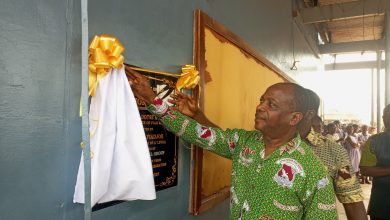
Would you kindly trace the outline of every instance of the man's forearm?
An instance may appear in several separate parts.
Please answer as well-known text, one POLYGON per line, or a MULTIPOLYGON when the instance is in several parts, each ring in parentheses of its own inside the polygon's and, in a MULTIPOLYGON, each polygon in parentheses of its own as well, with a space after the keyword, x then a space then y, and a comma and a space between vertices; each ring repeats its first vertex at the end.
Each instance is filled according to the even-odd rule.
POLYGON ((206 126, 218 128, 220 127, 210 121, 205 115, 202 111, 199 110, 192 118, 199 123, 206 126))
POLYGON ((389 176, 390 174, 390 167, 374 167, 364 166, 360 166, 360 170, 363 175, 368 176, 389 176))
POLYGON ((368 220, 365 207, 362 201, 359 202, 351 203, 343 203, 343 204, 348 220, 368 220))

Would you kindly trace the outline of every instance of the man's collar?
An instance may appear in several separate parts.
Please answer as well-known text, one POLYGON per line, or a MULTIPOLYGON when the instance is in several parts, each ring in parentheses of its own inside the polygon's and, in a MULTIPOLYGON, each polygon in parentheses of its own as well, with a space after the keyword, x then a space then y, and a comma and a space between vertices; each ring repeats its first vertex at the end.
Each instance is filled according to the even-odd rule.
POLYGON ((283 145, 280 147, 279 148, 280 153, 278 154, 282 155, 284 153, 292 154, 295 150, 297 150, 301 153, 304 154, 304 151, 302 147, 301 146, 302 140, 299 134, 297 134, 294 138, 287 143, 283 145))

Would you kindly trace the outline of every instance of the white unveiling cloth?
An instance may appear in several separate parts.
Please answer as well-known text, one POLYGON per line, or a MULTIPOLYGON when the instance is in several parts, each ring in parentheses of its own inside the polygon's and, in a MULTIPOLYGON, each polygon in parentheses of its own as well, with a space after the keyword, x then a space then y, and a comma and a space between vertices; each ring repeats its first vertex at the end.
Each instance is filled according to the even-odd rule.
MULTIPOLYGON (((91 100, 89 116, 89 123, 91 158, 91 207, 98 203, 102 203, 117 200, 152 200, 156 198, 152 165, 144 130, 135 99, 126 77, 124 67, 117 69, 112 69, 101 79, 91 100)), ((75 189, 73 202, 78 203, 84 203, 84 166, 83 159, 84 155, 82 153, 75 189)))

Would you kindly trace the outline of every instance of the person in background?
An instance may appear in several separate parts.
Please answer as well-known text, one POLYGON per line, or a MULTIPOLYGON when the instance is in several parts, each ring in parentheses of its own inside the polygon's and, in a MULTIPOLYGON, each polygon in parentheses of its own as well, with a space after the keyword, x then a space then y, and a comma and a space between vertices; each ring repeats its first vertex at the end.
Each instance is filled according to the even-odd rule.
POLYGON ((360 147, 360 143, 359 145, 358 139, 355 135, 354 130, 355 132, 353 125, 348 125, 346 129, 347 131, 347 136, 344 143, 344 146, 346 149, 350 158, 352 164, 352 168, 353 172, 357 173, 357 176, 360 176, 359 169, 359 164, 361 156, 360 147))
MULTIPOLYGON (((352 171, 351 164, 347 151, 339 144, 334 141, 336 138, 332 135, 327 137, 319 133, 314 131, 312 124, 318 125, 314 119, 318 117, 318 110, 320 103, 320 98, 314 91, 307 89, 308 112, 306 114, 299 127, 300 134, 304 141, 310 144, 313 150, 323 163, 325 165, 332 180, 337 198, 343 204, 348 220, 367 220, 366 210, 363 201, 362 190, 355 172, 352 171)), ((330 130, 335 131, 336 126, 332 123, 330 123, 330 130)))
POLYGON ((362 125, 361 128, 361 132, 359 134, 358 139, 361 143, 363 147, 366 141, 367 141, 370 136, 370 134, 368 132, 368 126, 366 125, 362 125))
MULTIPOLYGON (((368 126, 366 125, 362 125, 361 127, 361 131, 358 135, 358 140, 361 146, 360 149, 362 153, 362 146, 364 146, 370 135, 368 132, 368 126)), ((365 176, 361 174, 361 184, 371 184, 368 176, 365 176)))
POLYGON ((325 168, 307 144, 303 142, 297 132, 297 127, 307 109, 305 102, 306 97, 305 90, 299 85, 292 83, 280 83, 270 86, 260 98, 260 104, 256 107, 255 122, 255 130, 251 131, 240 129, 228 129, 224 130, 199 124, 198 122, 171 108, 157 96, 150 87, 148 79, 133 70, 130 75, 130 83, 135 95, 144 102, 148 104, 147 109, 153 114, 159 118, 166 128, 185 140, 232 160, 231 197, 230 219, 281 219, 285 220, 306 219, 337 219, 337 214, 333 186, 330 182, 325 168))
POLYGON ((338 133, 339 137, 344 136, 342 135, 341 124, 339 120, 336 120, 332 122, 335 124, 336 128, 336 133, 338 133))
POLYGON ((353 136, 355 136, 358 140, 360 144, 359 134, 360 136, 361 129, 360 131, 360 126, 357 124, 352 124, 353 130, 353 136))
POLYGON ((382 117, 384 123, 385 131, 369 137, 362 151, 362 157, 360 163, 360 168, 363 175, 368 176, 373 176, 371 195, 368 210, 371 220, 390 220, 390 205, 389 201, 390 195, 390 104, 384 108, 382 117))
POLYGON ((333 123, 329 123, 327 126, 327 131, 326 138, 327 138, 334 141, 335 142, 339 140, 340 138, 336 132, 336 125, 333 123))
POLYGON ((374 126, 370 126, 368 129, 368 133, 370 136, 376 134, 376 127, 374 126))
MULTIPOLYGON (((350 159, 345 149, 340 145, 316 132, 311 128, 312 124, 312 120, 317 114, 320 102, 320 99, 317 94, 312 91, 307 89, 306 91, 307 95, 308 110, 298 127, 299 132, 303 140, 310 144, 313 150, 327 168, 328 173, 331 178, 337 198, 343 205, 347 216, 349 220, 367 220, 366 210, 363 203, 362 191, 358 179, 355 174, 352 172, 350 159)), ((194 118, 198 121, 202 121, 205 125, 214 125, 204 114, 203 112, 199 110, 195 99, 188 95, 179 93, 172 96, 171 104, 176 104, 178 110, 183 113, 194 118)))
POLYGON ((336 120, 333 122, 336 126, 336 132, 338 135, 340 139, 337 142, 341 144, 342 146, 344 143, 344 141, 346 137, 345 127, 344 126, 343 128, 344 124, 341 124, 339 120, 336 120))

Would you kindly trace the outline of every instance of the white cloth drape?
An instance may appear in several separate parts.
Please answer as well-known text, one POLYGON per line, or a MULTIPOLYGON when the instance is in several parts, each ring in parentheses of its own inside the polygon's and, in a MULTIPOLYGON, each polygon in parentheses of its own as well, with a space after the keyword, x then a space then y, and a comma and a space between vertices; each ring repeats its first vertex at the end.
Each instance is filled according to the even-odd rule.
MULTIPOLYGON (((118 69, 112 69, 102 78, 97 87, 94 98, 92 96, 89 116, 90 128, 91 170, 91 205, 116 200, 152 200, 156 198, 151 160, 144 131, 137 106, 136 101, 129 85, 123 68, 118 69)), ((79 168, 73 201, 79 203, 84 203, 84 172, 83 155, 82 155, 79 168)))

